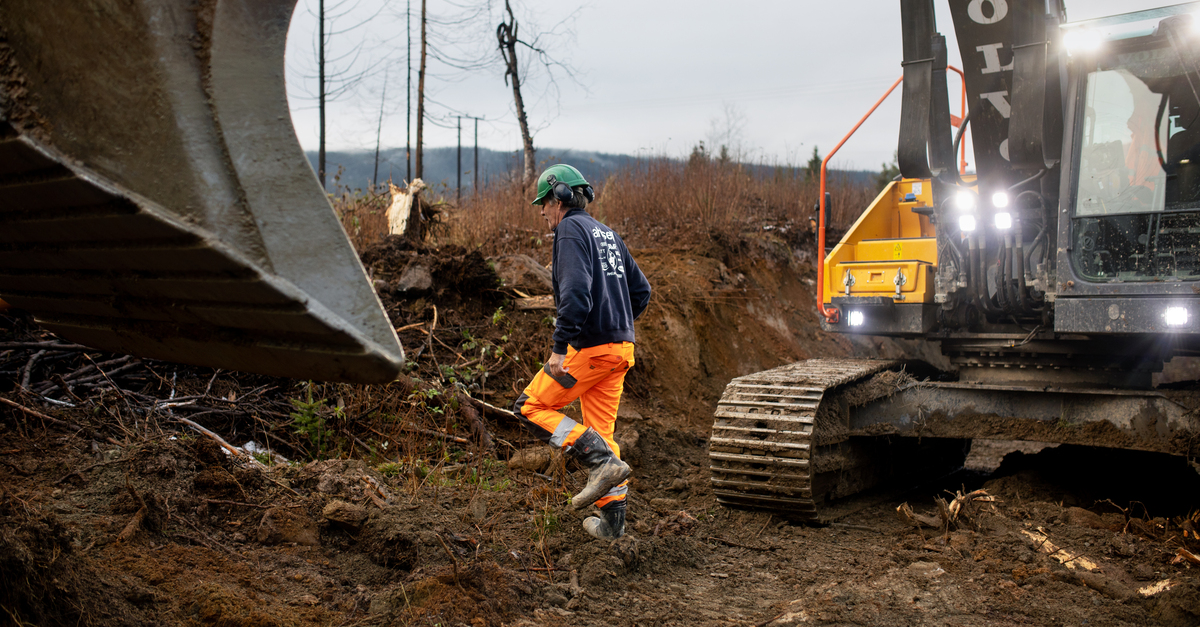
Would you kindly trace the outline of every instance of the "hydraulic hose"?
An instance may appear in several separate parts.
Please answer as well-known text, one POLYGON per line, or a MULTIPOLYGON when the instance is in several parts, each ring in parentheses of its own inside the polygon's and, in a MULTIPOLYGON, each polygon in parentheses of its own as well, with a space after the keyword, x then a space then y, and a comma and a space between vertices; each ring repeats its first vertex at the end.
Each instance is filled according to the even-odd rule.
POLYGON ((997 296, 1001 298, 1001 308, 1008 314, 1014 313, 1015 300, 1011 292, 1012 244, 1012 234, 1006 232, 1003 238, 1004 247, 998 251, 999 266, 997 270, 997 296))
POLYGON ((973 296, 977 307, 985 314, 997 315, 1003 313, 992 304, 985 281, 986 275, 983 262, 984 249, 979 245, 980 241, 973 234, 968 237, 969 246, 972 262, 972 284, 973 296))
MULTIPOLYGON (((958 155, 960 150, 961 142, 968 124, 973 114, 973 109, 969 108, 966 116, 962 119, 961 123, 956 132, 953 142, 951 154, 958 155)), ((956 166, 953 170, 955 180, 958 185, 964 184, 956 166)))
POLYGON ((1022 232, 1020 218, 1014 219, 1014 232, 1017 234, 1015 238, 1015 248, 1014 261, 1017 266, 1014 271, 1017 277, 1017 294, 1020 306, 1021 313, 1032 313, 1033 311, 1031 302, 1028 295, 1027 289, 1025 260, 1021 234, 1022 232))

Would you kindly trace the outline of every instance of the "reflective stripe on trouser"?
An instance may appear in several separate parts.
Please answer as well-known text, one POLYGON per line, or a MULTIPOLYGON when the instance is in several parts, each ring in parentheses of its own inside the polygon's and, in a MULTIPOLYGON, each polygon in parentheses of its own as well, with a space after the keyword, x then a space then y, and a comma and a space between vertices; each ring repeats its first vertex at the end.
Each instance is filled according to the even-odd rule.
MULTIPOLYGON (((621 450, 613 438, 617 413, 625 375, 634 364, 634 343, 622 342, 589 347, 578 351, 569 346, 564 362, 569 378, 558 382, 543 369, 538 373, 516 401, 514 409, 526 429, 543 441, 558 447, 570 446, 589 426, 599 434, 619 458, 621 450), (583 425, 558 411, 578 398, 582 407, 583 425)), ((601 506, 614 501, 624 499, 627 492, 627 481, 611 490, 596 503, 601 506)))

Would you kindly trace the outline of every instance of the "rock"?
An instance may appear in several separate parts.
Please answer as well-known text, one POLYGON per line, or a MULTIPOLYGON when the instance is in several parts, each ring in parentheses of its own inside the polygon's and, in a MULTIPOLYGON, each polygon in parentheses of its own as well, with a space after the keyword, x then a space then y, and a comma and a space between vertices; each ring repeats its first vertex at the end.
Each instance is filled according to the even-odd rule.
POLYGON ((360 505, 349 503, 339 500, 334 500, 325 506, 322 513, 323 517, 332 523, 352 533, 357 533, 361 530, 362 526, 368 515, 366 509, 360 505))
POLYGON ((690 484, 686 479, 680 478, 675 478, 672 482, 668 488, 668 490, 676 492, 682 492, 686 491, 690 488, 690 484))
POLYGON ((639 564, 641 560, 639 543, 633 536, 628 534, 614 541, 611 546, 612 550, 621 560, 626 569, 633 568, 639 564))
POLYGON ((378 594, 373 597, 370 602, 368 612, 372 615, 377 615, 386 614, 391 611, 392 607, 391 599, 386 594, 378 594))
POLYGON ((470 502, 470 513, 475 522, 480 523, 484 521, 487 517, 487 505, 485 500, 481 497, 477 497, 470 502))
POLYGON ((622 401, 618 407, 617 416, 617 420, 634 421, 642 421, 644 418, 633 405, 624 399, 622 401))
POLYGON ((509 470, 524 470, 532 472, 541 472, 549 464, 552 457, 552 451, 549 447, 543 446, 536 446, 516 451, 510 459, 508 463, 509 470))
POLYGON ((494 265, 495 271, 505 287, 519 290, 529 295, 552 294, 552 277, 551 272, 527 255, 505 255, 487 259, 494 265))
POLYGON ((640 449, 639 445, 640 439, 640 434, 636 429, 628 428, 624 428, 613 436, 620 448, 620 455, 622 459, 628 461, 636 459, 640 454, 640 449))
POLYGON ((413 262, 406 267, 397 281, 396 280, 395 289, 400 292, 417 292, 429 290, 433 284, 431 272, 426 266, 418 262, 413 262))
POLYGON ((1071 525, 1096 529, 1105 529, 1107 526, 1101 516, 1088 510, 1077 507, 1071 507, 1066 510, 1065 515, 1066 522, 1071 525))
POLYGON ((920 561, 910 564, 907 568, 912 574, 932 579, 945 574, 945 571, 937 563, 920 561))
POLYGON ((316 522, 306 516, 295 511, 283 508, 273 508, 266 511, 259 526, 257 537, 258 541, 264 544, 277 544, 292 543, 309 546, 319 546, 319 540, 316 522))
POLYGON ((567 605, 568 599, 556 590, 551 590, 545 593, 545 601, 550 605, 556 607, 563 607, 567 605))
POLYGON ((652 508, 660 512, 667 511, 672 511, 681 509, 682 505, 681 501, 677 499, 663 498, 655 498, 651 500, 650 504, 652 508))
POLYGON ((318 479, 317 490, 324 494, 334 494, 338 493, 343 489, 345 482, 341 476, 334 472, 327 472, 318 479))

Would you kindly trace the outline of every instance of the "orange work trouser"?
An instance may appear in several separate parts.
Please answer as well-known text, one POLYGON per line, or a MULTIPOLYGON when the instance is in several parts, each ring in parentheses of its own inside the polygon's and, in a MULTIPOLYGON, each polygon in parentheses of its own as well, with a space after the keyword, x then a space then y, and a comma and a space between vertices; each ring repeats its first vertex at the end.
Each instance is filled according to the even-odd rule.
MULTIPOLYGON (((615 455, 620 456, 620 449, 613 437, 617 413, 626 373, 635 364, 633 343, 621 342, 588 347, 578 351, 569 346, 563 365, 569 371, 564 379, 556 380, 543 368, 517 399, 515 409, 526 429, 543 441, 558 447, 568 447, 590 427, 604 439, 615 455), (578 398, 581 402, 583 425, 558 411, 578 398)), ((595 504, 600 507, 626 498, 627 481, 611 490, 595 504)))

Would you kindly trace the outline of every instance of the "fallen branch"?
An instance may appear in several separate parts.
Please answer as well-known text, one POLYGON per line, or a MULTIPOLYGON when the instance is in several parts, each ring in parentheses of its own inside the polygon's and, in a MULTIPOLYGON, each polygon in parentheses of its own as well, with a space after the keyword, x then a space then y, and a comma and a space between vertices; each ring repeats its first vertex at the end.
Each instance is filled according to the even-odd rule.
POLYGON ((462 444, 470 444, 470 441, 464 438, 447 434, 442 432, 429 430, 415 427, 403 426, 399 430, 435 437, 462 444))
POLYGON ((462 414, 468 419, 475 437, 478 438, 481 448, 486 451, 492 451, 495 447, 492 437, 486 425, 478 412, 469 401, 469 395, 459 392, 456 396, 462 414))
POLYGON ((1099 568, 1098 564, 1082 555, 1073 555, 1061 549, 1049 540, 1043 529, 1039 528, 1035 531, 1021 530, 1021 533, 1027 537, 1036 550, 1047 555, 1069 569, 1081 569, 1089 571, 1099 568))
POLYGON ((24 406, 0 396, 0 403, 6 404, 39 419, 61 428, 74 430, 85 435, 91 439, 108 441, 115 444, 121 445, 113 439, 104 437, 88 428, 54 418, 42 413, 24 406))
POLYGON ((519 416, 512 411, 500 408, 484 401, 465 394, 461 396, 464 396, 470 404, 474 405, 484 411, 488 411, 505 416, 513 420, 519 420, 519 416))
POLYGON ((29 390, 32 372, 37 360, 47 353, 45 350, 40 350, 32 355, 24 367, 22 371, 20 386, 23 390, 29 390))
POLYGON ((771 547, 758 547, 742 544, 714 536, 708 536, 707 540, 713 541, 733 547, 763 552, 773 550, 771 547))
POLYGON ((903 503, 895 509, 899 518, 904 523, 917 528, 923 526, 931 528, 941 528, 942 522, 940 519, 915 513, 907 503, 903 503))
POLYGON ((1125 602, 1134 597, 1135 591, 1124 584, 1099 572, 1091 572, 1072 570, 1054 574, 1055 578, 1070 583, 1074 583, 1097 591, 1119 602, 1125 602))
POLYGON ((236 457, 250 457, 245 452, 231 445, 218 435, 195 422, 186 418, 177 416, 173 416, 174 420, 184 423, 196 430, 212 439, 236 457))
POLYGON ((17 349, 43 349, 48 351, 81 352, 79 351, 97 350, 86 346, 75 344, 62 344, 54 342, 4 342, 0 344, 0 350, 17 349))
POLYGON ((205 499, 206 503, 215 504, 250 507, 262 509, 270 509, 278 506, 274 505, 260 505, 249 503, 211 499, 205 499))
POLYGON ((1182 547, 1178 547, 1176 551, 1176 556, 1171 561, 1172 564, 1177 564, 1186 562, 1193 564, 1200 565, 1200 557, 1193 553, 1182 547))
POLYGON ((122 542, 126 542, 132 538, 142 527, 147 511, 147 506, 144 499, 137 492, 132 486, 127 483, 126 487, 136 503, 140 503, 140 507, 132 518, 118 535, 116 539, 122 542))

